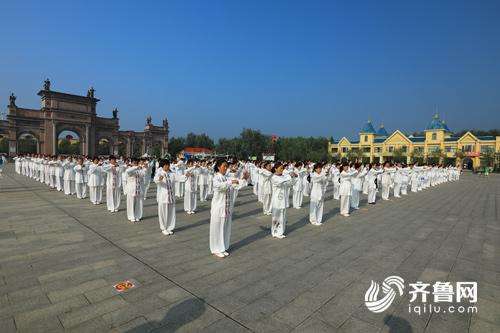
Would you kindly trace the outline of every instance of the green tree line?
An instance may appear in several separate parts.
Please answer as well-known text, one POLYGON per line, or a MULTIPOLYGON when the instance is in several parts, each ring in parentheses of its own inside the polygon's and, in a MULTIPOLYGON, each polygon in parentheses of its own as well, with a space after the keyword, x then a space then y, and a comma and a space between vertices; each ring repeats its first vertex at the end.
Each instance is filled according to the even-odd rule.
POLYGON ((236 157, 240 159, 246 159, 254 156, 258 159, 262 159, 262 154, 275 154, 278 160, 328 160, 328 145, 329 139, 322 137, 283 137, 273 141, 271 135, 267 135, 258 130, 244 128, 239 136, 231 138, 220 138, 215 145, 213 140, 205 134, 198 134, 190 133, 185 137, 172 137, 169 141, 169 152, 171 156, 175 156, 186 147, 208 148, 213 150, 218 155, 227 155, 236 157))

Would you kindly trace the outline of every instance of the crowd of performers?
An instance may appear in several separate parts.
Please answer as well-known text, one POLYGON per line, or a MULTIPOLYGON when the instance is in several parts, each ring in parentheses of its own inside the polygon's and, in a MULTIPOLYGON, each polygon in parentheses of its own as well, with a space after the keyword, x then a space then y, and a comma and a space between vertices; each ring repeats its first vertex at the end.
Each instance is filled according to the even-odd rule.
POLYGON ((381 192, 381 200, 389 200, 391 193, 396 198, 446 182, 459 180, 461 169, 452 166, 407 164, 386 162, 382 164, 340 163, 287 162, 223 160, 188 160, 180 159, 176 161, 149 159, 98 158, 28 154, 15 157, 15 169, 17 173, 34 179, 68 195, 75 195, 80 199, 85 199, 88 195, 92 204, 98 205, 103 202, 102 191, 106 190, 106 202, 108 211, 114 213, 119 211, 122 194, 126 196, 126 208, 128 221, 139 222, 143 214, 143 203, 147 196, 151 181, 157 184, 156 196, 160 229, 164 235, 172 235, 176 226, 175 199, 183 197, 184 211, 188 214, 196 214, 198 198, 202 203, 211 197, 210 226, 210 252, 220 258, 228 257, 233 209, 239 190, 248 185, 253 185, 253 192, 263 207, 263 214, 271 216, 271 236, 280 240, 286 237, 287 208, 291 205, 296 209, 301 209, 304 195, 310 197, 309 220, 312 225, 318 226, 322 224, 324 202, 329 182, 333 183, 333 200, 340 200, 340 215, 348 217, 351 209, 358 210, 361 194, 367 195, 367 202, 372 205, 376 203, 377 193, 381 192))

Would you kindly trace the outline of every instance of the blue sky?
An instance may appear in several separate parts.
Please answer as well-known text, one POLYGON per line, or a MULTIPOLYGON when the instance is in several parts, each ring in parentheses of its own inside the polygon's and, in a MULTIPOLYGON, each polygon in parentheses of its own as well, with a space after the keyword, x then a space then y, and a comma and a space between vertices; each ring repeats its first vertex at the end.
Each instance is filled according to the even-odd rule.
POLYGON ((0 99, 7 105, 10 92, 16 92, 18 107, 40 108, 38 93, 46 77, 51 78, 53 90, 82 94, 92 85, 97 91, 99 115, 109 117, 114 106, 119 109, 121 129, 141 130, 149 114, 158 125, 164 117, 168 118, 172 136, 204 132, 215 138, 237 136, 243 127, 259 129, 266 133, 282 136, 354 136, 369 117, 377 127, 382 121, 388 130, 422 131, 437 110, 453 131, 472 127, 488 129, 500 126, 500 1, 184 1, 9 1, 3 3, 0 24, 0 99))

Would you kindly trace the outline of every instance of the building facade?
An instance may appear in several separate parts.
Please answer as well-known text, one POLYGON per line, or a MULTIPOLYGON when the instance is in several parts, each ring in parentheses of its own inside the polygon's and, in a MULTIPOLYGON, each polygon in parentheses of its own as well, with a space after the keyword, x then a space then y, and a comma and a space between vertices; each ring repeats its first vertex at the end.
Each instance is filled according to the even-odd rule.
POLYGON ((397 129, 390 135, 382 124, 377 132, 369 120, 359 133, 359 137, 353 140, 344 137, 340 140, 329 143, 328 148, 329 154, 340 158, 351 159, 367 162, 382 162, 388 160, 399 160, 406 163, 421 162, 425 161, 435 163, 458 165, 464 165, 469 168, 477 168, 489 164, 493 164, 500 151, 500 136, 476 136, 469 131, 460 137, 454 136, 444 121, 436 114, 425 130, 423 136, 406 135, 397 129), (493 156, 493 163, 490 161, 493 156))
POLYGON ((96 106, 99 101, 94 95, 96 91, 91 87, 85 96, 65 93, 51 90, 51 82, 47 79, 38 94, 41 98, 41 109, 30 109, 18 107, 16 103, 16 98, 13 93, 10 97, 10 102, 7 108, 6 120, 0 120, 0 140, 8 140, 8 155, 14 156, 21 152, 19 142, 28 137, 34 143, 30 152, 53 155, 60 153, 61 133, 73 132, 78 137, 77 150, 79 154, 92 156, 99 153, 105 155, 110 154, 130 156, 141 156, 145 154, 153 155, 153 151, 162 156, 167 153, 169 129, 167 119, 164 119, 161 126, 153 126, 151 117, 147 118, 143 132, 129 131, 121 131, 119 126, 118 109, 113 110, 111 118, 101 117, 96 114, 96 106))

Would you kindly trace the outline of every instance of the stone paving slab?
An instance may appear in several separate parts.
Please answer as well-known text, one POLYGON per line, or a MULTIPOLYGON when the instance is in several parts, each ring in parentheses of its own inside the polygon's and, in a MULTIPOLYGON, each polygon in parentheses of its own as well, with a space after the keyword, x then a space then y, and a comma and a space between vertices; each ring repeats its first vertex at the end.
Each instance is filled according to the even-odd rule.
POLYGON ((465 173, 459 182, 448 183, 397 199, 367 207, 366 197, 362 195, 361 208, 348 218, 339 216, 339 202, 332 199, 332 188, 328 189, 323 227, 314 227, 308 223, 308 197, 300 210, 288 209, 287 239, 277 240, 270 237, 270 218, 264 215, 250 188, 240 191, 233 220, 230 257, 220 261, 210 255, 208 247, 210 203, 199 203, 198 214, 188 215, 182 211, 182 199, 177 202, 177 229, 175 235, 166 237, 159 231, 154 183, 144 204, 144 221, 132 224, 126 220, 124 197, 119 213, 107 213, 105 205, 94 206, 87 200, 80 200, 49 189, 44 185, 14 173, 10 163, 0 180, 0 332, 55 332, 62 331, 87 332, 349 332, 500 332, 500 177, 493 175, 488 178, 465 173), (364 304, 364 295, 372 280, 380 282, 389 275, 397 275, 408 281, 477 281, 479 287, 478 312, 473 314, 408 314, 409 295, 398 296, 384 313, 376 314, 369 311, 364 304), (136 287, 123 293, 113 290, 112 285, 130 279, 136 287))

